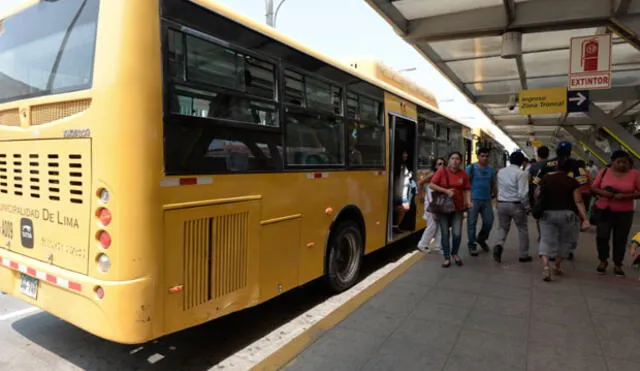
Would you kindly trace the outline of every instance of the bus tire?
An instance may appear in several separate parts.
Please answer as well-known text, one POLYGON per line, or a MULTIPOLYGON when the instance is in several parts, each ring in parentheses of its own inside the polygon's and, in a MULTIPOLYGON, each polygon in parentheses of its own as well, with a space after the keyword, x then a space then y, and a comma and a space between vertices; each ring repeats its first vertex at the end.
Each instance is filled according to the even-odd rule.
POLYGON ((361 229, 358 223, 352 220, 345 220, 338 225, 331 234, 327 251, 327 268, 326 281, 328 288, 335 292, 341 292, 353 286, 358 280, 363 258, 363 238, 361 229))

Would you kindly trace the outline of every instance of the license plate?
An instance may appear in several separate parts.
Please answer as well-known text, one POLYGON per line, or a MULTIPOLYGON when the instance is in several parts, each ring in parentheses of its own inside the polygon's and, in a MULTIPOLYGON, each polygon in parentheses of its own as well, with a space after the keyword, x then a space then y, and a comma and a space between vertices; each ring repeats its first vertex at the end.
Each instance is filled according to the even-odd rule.
POLYGON ((23 294, 34 299, 38 298, 37 297, 38 287, 38 279, 29 276, 21 273, 20 292, 23 294))

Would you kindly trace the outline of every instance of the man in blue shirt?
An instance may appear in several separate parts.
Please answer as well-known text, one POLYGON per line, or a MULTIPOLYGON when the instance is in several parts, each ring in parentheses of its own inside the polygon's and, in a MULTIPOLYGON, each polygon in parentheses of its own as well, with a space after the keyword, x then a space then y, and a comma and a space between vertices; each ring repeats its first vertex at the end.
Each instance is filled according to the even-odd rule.
POLYGON ((476 242, 480 245, 485 252, 489 252, 489 247, 486 243, 492 228, 494 218, 492 202, 493 195, 495 194, 495 171, 489 164, 489 148, 480 148, 477 152, 478 158, 478 162, 467 166, 466 171, 469 177, 471 184, 471 189, 472 207, 468 212, 468 246, 471 256, 478 256, 476 249, 476 242), (478 219, 478 215, 482 215, 482 227, 480 233, 476 236, 476 227, 478 219))

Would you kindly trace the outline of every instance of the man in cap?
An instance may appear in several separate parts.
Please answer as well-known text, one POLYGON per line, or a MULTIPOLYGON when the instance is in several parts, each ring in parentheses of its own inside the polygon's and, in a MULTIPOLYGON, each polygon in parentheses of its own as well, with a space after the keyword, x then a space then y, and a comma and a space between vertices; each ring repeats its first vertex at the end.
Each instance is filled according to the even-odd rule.
MULTIPOLYGON (((574 178, 579 184, 581 186, 588 183, 588 179, 586 176, 586 169, 580 167, 578 161, 572 158, 571 159, 572 145, 569 141, 560 141, 556 148, 556 157, 549 160, 541 167, 535 175, 532 184, 536 188, 540 183, 543 177, 549 173, 557 170, 558 165, 562 163, 568 162, 571 170, 567 175, 574 178)), ((572 247, 568 258, 569 260, 573 259, 573 253, 577 247, 577 243, 572 247)), ((580 226, 576 222, 575 231, 576 235, 575 242, 577 238, 580 232, 580 226)))

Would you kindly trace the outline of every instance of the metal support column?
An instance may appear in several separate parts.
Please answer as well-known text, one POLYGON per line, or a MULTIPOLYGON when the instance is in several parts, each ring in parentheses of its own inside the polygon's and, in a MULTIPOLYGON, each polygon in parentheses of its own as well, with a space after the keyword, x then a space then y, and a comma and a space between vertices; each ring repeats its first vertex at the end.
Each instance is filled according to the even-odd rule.
POLYGON ((640 159, 640 140, 630 133, 621 125, 616 122, 616 120, 608 115, 592 102, 591 101, 588 114, 587 115, 600 127, 609 133, 609 135, 623 147, 627 149, 632 155, 639 159, 640 159))
POLYGON ((569 125, 566 125, 561 127, 568 132, 572 136, 581 144, 584 146, 604 165, 608 164, 609 156, 597 146, 587 137, 579 130, 573 126, 569 125))

